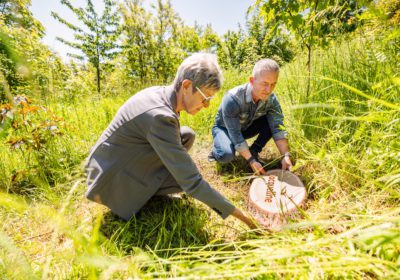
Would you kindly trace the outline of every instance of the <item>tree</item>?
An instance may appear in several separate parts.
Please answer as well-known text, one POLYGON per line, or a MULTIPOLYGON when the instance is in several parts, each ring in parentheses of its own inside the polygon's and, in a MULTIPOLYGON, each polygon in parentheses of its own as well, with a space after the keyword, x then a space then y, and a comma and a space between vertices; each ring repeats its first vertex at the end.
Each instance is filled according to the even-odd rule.
POLYGON ((221 47, 218 52, 220 57, 226 57, 225 61, 229 63, 222 63, 223 66, 227 68, 230 67, 239 68, 241 64, 245 61, 246 55, 246 51, 243 46, 243 42, 245 39, 245 35, 243 30, 240 25, 237 32, 229 30, 223 36, 223 43, 221 47))
POLYGON ((200 49, 208 52, 212 53, 216 52, 217 48, 221 44, 221 40, 217 34, 216 34, 212 28, 211 24, 207 24, 203 31, 200 34, 200 49))
POLYGON ((173 77, 182 59, 190 53, 197 52, 203 48, 207 48, 214 44, 215 38, 214 34, 210 28, 206 28, 204 34, 201 28, 197 25, 190 27, 185 26, 182 20, 173 9, 169 0, 158 0, 155 4, 150 6, 153 11, 145 11, 142 0, 126 0, 121 10, 124 18, 123 28, 123 52, 126 59, 125 63, 130 77, 137 78, 142 82, 152 79, 165 83, 173 77))
POLYGON ((202 44, 200 36, 202 29, 200 25, 196 22, 195 23, 193 27, 187 26, 182 26, 179 38, 179 44, 182 49, 185 53, 189 54, 197 52, 202 48, 202 44))
MULTIPOLYGON (((30 4, 30 0, 0 0, 0 102, 10 98, 12 92, 20 88, 28 85, 27 77, 32 74, 34 81, 38 81, 38 77, 43 75, 46 71, 42 71, 43 69, 41 63, 37 61, 41 59, 46 55, 50 55, 48 49, 40 43, 40 39, 44 36, 44 29, 41 23, 35 19, 29 9, 30 4)), ((35 82, 30 84, 34 86, 35 82)))
POLYGON ((151 66, 154 65, 155 51, 157 46, 154 38, 154 34, 151 22, 152 20, 152 15, 143 8, 142 0, 127 0, 121 7, 124 23, 122 29, 124 31, 123 46, 123 54, 126 58, 129 71, 128 72, 128 77, 138 77, 143 84, 148 78, 149 80, 151 66))
POLYGON ((120 18, 117 10, 113 9, 116 4, 113 0, 103 0, 105 5, 103 13, 100 17, 96 11, 91 0, 86 0, 86 9, 73 7, 69 0, 61 0, 61 3, 69 8, 83 24, 88 31, 86 31, 80 27, 74 25, 59 16, 56 12, 52 12, 52 16, 60 22, 75 32, 74 35, 76 41, 74 42, 67 41, 59 37, 56 38, 63 43, 82 52, 84 56, 70 53, 67 55, 83 61, 86 55, 89 63, 93 65, 96 70, 97 91, 100 95, 101 91, 101 80, 102 72, 106 66, 110 66, 109 61, 116 56, 118 48, 117 40, 118 40, 120 33, 119 22, 120 18))
POLYGON ((154 19, 154 34, 157 45, 155 63, 155 71, 160 79, 164 82, 167 82, 170 78, 174 76, 174 73, 177 67, 185 55, 179 45, 180 26, 184 25, 182 20, 173 9, 170 0, 162 1, 164 0, 157 0, 157 4, 152 6, 156 11, 156 15, 154 19))
POLYGON ((2 18, 4 24, 9 27, 20 27, 26 30, 34 31, 38 33, 42 37, 44 34, 44 29, 41 23, 34 18, 29 8, 31 4, 31 0, 0 0, 0 18, 2 18))
POLYGON ((278 34, 273 32, 275 27, 268 22, 264 22, 260 17, 256 8, 252 12, 247 14, 246 18, 245 29, 240 26, 238 31, 229 31, 223 35, 223 39, 219 46, 218 53, 221 60, 221 65, 226 68, 230 67, 246 69, 247 70, 253 66, 255 62, 262 58, 272 58, 278 61, 278 63, 282 64, 289 61, 293 58, 294 53, 289 35, 284 33, 278 34))
MULTIPOLYGON (((295 36, 302 46, 307 49, 308 57, 307 61, 308 75, 308 82, 307 97, 309 96, 310 90, 311 68, 311 56, 314 46, 325 46, 334 38, 341 34, 354 30, 354 25, 357 21, 356 15, 363 11, 360 1, 350 0, 352 1, 336 0, 256 0, 252 7, 259 10, 259 17, 271 25, 274 34, 281 34, 281 32, 289 32, 295 36)), ((365 3, 370 2, 366 0, 365 3)))
POLYGON ((274 33, 274 26, 270 23, 265 21, 259 17, 259 12, 256 8, 252 12, 248 12, 246 16, 246 22, 247 36, 250 43, 248 43, 252 48, 254 53, 253 56, 255 56, 252 62, 254 62, 259 58, 264 58, 268 57, 272 58, 276 60, 281 64, 291 61, 294 55, 293 46, 289 34, 282 32, 278 33, 274 33))

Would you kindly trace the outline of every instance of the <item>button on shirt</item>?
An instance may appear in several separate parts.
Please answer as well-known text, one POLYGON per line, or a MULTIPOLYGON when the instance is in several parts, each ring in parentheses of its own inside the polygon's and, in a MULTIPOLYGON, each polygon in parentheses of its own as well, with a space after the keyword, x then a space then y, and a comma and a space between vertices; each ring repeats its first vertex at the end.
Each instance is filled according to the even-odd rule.
POLYGON ((280 104, 275 94, 273 93, 265 100, 254 102, 252 96, 252 86, 248 83, 229 90, 224 96, 218 110, 215 120, 214 126, 224 127, 228 130, 229 137, 234 145, 235 149, 239 152, 249 149, 248 145, 242 134, 255 120, 263 116, 267 116, 268 124, 272 132, 272 136, 275 141, 280 139, 287 138, 287 133, 283 127, 283 120, 284 118, 280 104))

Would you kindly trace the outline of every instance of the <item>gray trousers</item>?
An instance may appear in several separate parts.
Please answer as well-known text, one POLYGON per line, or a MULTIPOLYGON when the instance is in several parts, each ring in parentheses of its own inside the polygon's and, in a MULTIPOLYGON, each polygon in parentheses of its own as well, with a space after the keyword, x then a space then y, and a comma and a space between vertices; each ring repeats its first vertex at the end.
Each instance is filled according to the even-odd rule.
MULTIPOLYGON (((164 195, 178 193, 183 191, 178 184, 171 174, 170 174, 155 194, 156 195, 164 195)), ((182 144, 187 151, 189 151, 192 146, 193 146, 195 139, 196 134, 195 133, 191 128, 186 126, 181 126, 180 129, 181 140, 182 144)))

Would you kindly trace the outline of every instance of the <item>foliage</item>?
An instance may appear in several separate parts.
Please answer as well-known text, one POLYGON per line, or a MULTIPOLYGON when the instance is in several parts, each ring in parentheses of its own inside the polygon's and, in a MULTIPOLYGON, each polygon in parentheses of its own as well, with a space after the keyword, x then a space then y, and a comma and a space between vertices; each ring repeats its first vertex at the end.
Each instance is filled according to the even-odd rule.
POLYGON ((123 28, 124 34, 123 45, 124 43, 123 54, 125 58, 128 70, 127 77, 138 78, 139 81, 143 83, 147 80, 151 78, 152 69, 151 69, 154 64, 154 53, 156 49, 156 43, 153 37, 153 32, 151 22, 152 15, 143 8, 141 0, 137 0, 133 1, 126 1, 125 5, 121 9, 123 15, 124 23, 123 28))
POLYGON ((44 28, 41 23, 34 18, 29 8, 31 4, 31 0, 0 0, 0 18, 4 21, 4 25, 11 27, 19 27, 23 29, 38 33, 42 36, 44 35, 44 28))
POLYGON ((179 39, 181 35, 181 26, 184 26, 182 21, 172 8, 170 1, 166 1, 158 0, 156 4, 151 6, 154 11, 154 15, 150 12, 144 9, 142 1, 138 0, 133 1, 127 0, 122 8, 124 19, 124 23, 123 28, 125 32, 124 49, 124 54, 126 58, 126 64, 128 72, 128 76, 137 79, 142 83, 150 80, 166 82, 172 78, 180 62, 186 56, 179 44, 179 39))
POLYGON ((32 45, 31 40, 33 44, 38 43, 39 39, 44 35, 43 26, 37 21, 33 17, 29 9, 30 1, 2 0, 0 3, 0 79, 1 83, 0 92, 0 101, 6 101, 6 93, 16 88, 17 86, 24 85, 24 76, 28 75, 29 71, 26 65, 26 61, 20 54, 21 45, 26 43, 32 45), (32 38, 28 38, 28 34, 32 36, 32 38))
POLYGON ((398 0, 382 0, 377 3, 377 7, 383 11, 390 23, 395 25, 400 23, 400 1, 398 0))
POLYGON ((59 173, 62 169, 71 163, 57 157, 60 153, 56 150, 63 147, 56 146, 57 138, 61 137, 64 132, 65 123, 63 119, 57 117, 45 107, 32 104, 32 100, 25 96, 15 96, 12 104, 9 103, 1 105, 0 132, 0 139, 9 145, 10 152, 21 154, 25 162, 24 169, 18 168, 13 170, 10 180, 11 184, 9 191, 19 193, 32 191, 32 182, 29 182, 29 177, 37 176, 39 180, 44 180, 51 184, 55 179, 55 173, 59 173))
POLYGON ((270 24, 273 34, 282 34, 282 32, 289 32, 296 37, 301 46, 306 48, 308 52, 308 56, 307 63, 309 76, 308 80, 307 97, 310 93, 311 62, 312 52, 315 46, 325 47, 334 39, 340 35, 349 32, 354 31, 358 24, 357 19, 357 15, 363 11, 362 3, 358 1, 341 1, 343 0, 325 1, 316 0, 310 1, 301 1, 287 0, 283 1, 275 0, 270 1, 260 0, 256 0, 252 7, 259 10, 259 16, 266 22, 270 24))
POLYGON ((8 101, 12 103, 12 94, 40 95, 45 100, 49 94, 54 95, 59 92, 68 73, 65 66, 58 57, 51 52, 47 46, 43 45, 40 41, 44 33, 43 26, 36 20, 32 16, 28 8, 30 1, 3 1, 1 4, 2 12, 0 20, 0 102, 8 101))
POLYGON ((296 49, 288 35, 283 33, 280 34, 274 33, 274 26, 270 23, 265 21, 260 17, 257 8, 251 12, 247 13, 246 22, 246 28, 244 29, 239 25, 238 31, 229 31, 223 35, 222 41, 218 46, 218 52, 219 60, 222 66, 227 69, 232 68, 239 68, 244 70, 248 70, 252 68, 255 62, 263 58, 270 58, 274 59, 281 65, 292 60, 294 56, 296 49))
POLYGON ((175 75, 175 71, 182 60, 184 56, 179 47, 178 39, 180 31, 178 25, 182 25, 182 21, 173 9, 170 0, 165 1, 161 0, 158 0, 156 5, 152 5, 153 9, 155 9, 155 16, 153 20, 154 34, 157 50, 155 53, 154 68, 153 70, 158 74, 160 80, 165 83, 175 75))
POLYGON ((363 3, 358 1, 321 1, 317 0, 313 1, 294 1, 290 0, 284 1, 267 1, 257 0, 252 7, 259 10, 259 16, 266 22, 270 23, 274 32, 278 34, 286 30, 295 35, 299 42, 309 50, 313 46, 327 46, 330 41, 339 35, 347 32, 354 31, 358 24, 357 16, 364 10, 363 3))
POLYGON ((52 16, 60 22, 75 32, 74 37, 77 42, 71 42, 59 37, 56 38, 63 43, 82 52, 85 56, 74 54, 68 54, 72 57, 82 60, 84 60, 84 56, 87 58, 89 63, 93 65, 96 70, 97 91, 100 95, 101 89, 101 84, 102 72, 110 65, 106 63, 117 54, 115 50, 119 47, 116 42, 120 34, 119 23, 119 15, 117 11, 112 11, 115 6, 115 2, 111 0, 104 0, 105 7, 102 15, 100 17, 96 12, 91 0, 87 0, 85 9, 81 8, 77 8, 72 5, 70 1, 66 0, 61 0, 61 3, 68 7, 77 17, 83 24, 88 31, 86 31, 82 28, 74 25, 59 16, 56 12, 52 12, 52 16))
POLYGON ((122 14, 124 19, 122 27, 123 31, 123 51, 121 55, 123 65, 125 66, 126 76, 143 84, 160 82, 165 83, 170 82, 173 78, 178 67, 182 60, 190 54, 201 51, 216 52, 221 43, 219 38, 208 24, 205 28, 196 24, 193 28, 185 25, 180 17, 173 9, 170 1, 159 0, 152 4, 149 10, 145 9, 141 0, 126 0, 121 7, 122 14))

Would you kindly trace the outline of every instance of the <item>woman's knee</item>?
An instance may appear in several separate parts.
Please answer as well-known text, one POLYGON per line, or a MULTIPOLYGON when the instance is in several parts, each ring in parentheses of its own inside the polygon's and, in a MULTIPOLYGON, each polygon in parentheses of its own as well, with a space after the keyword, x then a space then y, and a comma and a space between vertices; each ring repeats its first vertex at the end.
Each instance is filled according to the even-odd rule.
POLYGON ((193 145, 196 137, 196 132, 195 134, 194 130, 187 126, 183 126, 180 128, 181 140, 182 144, 188 152, 193 145))

